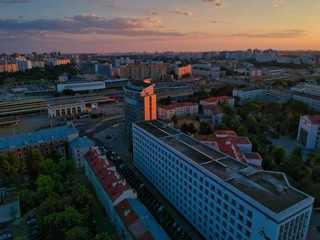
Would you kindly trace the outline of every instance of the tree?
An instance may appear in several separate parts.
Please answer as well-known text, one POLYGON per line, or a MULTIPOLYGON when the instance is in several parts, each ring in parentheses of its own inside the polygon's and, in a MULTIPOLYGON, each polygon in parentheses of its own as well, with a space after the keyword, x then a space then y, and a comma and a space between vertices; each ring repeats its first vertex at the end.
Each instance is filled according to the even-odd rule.
POLYGON ((55 163, 56 161, 56 163, 60 161, 62 156, 61 155, 59 151, 58 150, 54 150, 50 152, 47 157, 48 158, 52 159, 55 163))
POLYGON ((32 177, 36 177, 38 174, 40 167, 41 162, 43 162, 43 156, 38 152, 36 152, 33 148, 29 148, 27 151, 26 156, 26 160, 25 158, 26 164, 27 169, 32 177))
POLYGON ((67 231, 66 236, 66 240, 87 240, 92 239, 92 235, 90 231, 87 227, 77 226, 67 231))
POLYGON ((192 135, 193 134, 197 132, 197 128, 195 126, 193 122, 192 121, 189 125, 189 131, 192 135))
POLYGON ((178 121, 178 116, 174 114, 171 118, 171 121, 173 121, 175 126, 177 125, 178 121))
POLYGON ((314 183, 319 183, 320 181, 320 165, 316 165, 312 170, 311 177, 314 183))
POLYGON ((199 133, 200 134, 207 135, 212 133, 212 129, 210 124, 208 122, 204 121, 202 122, 200 122, 199 133))
POLYGON ((184 133, 188 133, 189 131, 189 125, 187 123, 183 123, 180 128, 180 130, 184 133))
POLYGON ((101 233, 100 233, 95 236, 94 240, 115 240, 115 237, 114 236, 110 236, 105 232, 101 233))
POLYGON ((275 161, 278 165, 281 164, 281 163, 284 159, 286 154, 285 149, 282 147, 277 147, 273 149, 271 153, 272 156, 275 161))
POLYGON ((75 92, 71 89, 67 89, 69 88, 65 89, 61 92, 66 96, 74 96, 75 94, 75 92))
POLYGON ((54 212, 50 214, 39 220, 38 226, 42 234, 46 236, 44 237, 49 240, 62 239, 66 239, 66 233, 71 229, 77 226, 84 226, 84 216, 75 209, 72 207, 68 207, 62 212, 54 212))

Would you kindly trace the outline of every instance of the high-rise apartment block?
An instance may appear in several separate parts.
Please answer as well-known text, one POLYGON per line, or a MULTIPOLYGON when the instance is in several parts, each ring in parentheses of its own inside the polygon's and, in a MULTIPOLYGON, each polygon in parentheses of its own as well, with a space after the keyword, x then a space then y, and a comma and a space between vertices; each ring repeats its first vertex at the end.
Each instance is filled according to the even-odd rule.
POLYGON ((154 120, 158 118, 157 117, 156 95, 154 92, 154 88, 155 84, 152 84, 140 81, 134 81, 136 82, 131 82, 124 86, 125 98, 125 116, 126 130, 129 137, 131 138, 132 132, 132 123, 142 121, 154 120))
POLYGON ((274 240, 305 239, 314 199, 291 186, 283 173, 257 170, 222 153, 158 121, 133 123, 133 156, 134 164, 139 170, 176 208, 206 239, 240 239, 257 240, 270 239, 274 240))

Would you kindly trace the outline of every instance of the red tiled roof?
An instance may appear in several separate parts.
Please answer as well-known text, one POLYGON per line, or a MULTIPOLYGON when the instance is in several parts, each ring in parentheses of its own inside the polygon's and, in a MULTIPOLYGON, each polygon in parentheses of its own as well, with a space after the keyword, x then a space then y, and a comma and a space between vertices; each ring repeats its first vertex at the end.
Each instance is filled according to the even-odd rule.
POLYGON ((225 96, 220 96, 218 97, 213 97, 201 100, 203 102, 211 103, 223 101, 234 99, 233 97, 225 96))
POLYGON ((115 210, 116 210, 123 223, 133 239, 150 240, 154 239, 149 231, 145 225, 139 217, 126 199, 124 200, 123 200, 115 206, 115 210))
POLYGON ((320 115, 307 115, 308 118, 312 124, 320 124, 320 115))
POLYGON ((124 178, 116 171, 112 163, 105 158, 98 150, 92 149, 85 154, 85 158, 106 192, 110 198, 112 202, 116 201, 123 193, 125 191, 131 188, 124 178))
POLYGON ((194 106, 198 105, 191 102, 183 102, 181 103, 172 104, 168 105, 161 106, 157 107, 165 110, 170 110, 181 107, 184 107, 191 106, 189 107, 194 106))
POLYGON ((204 109, 207 110, 211 110, 214 114, 218 114, 223 112, 223 108, 219 105, 208 105, 204 106, 204 109))

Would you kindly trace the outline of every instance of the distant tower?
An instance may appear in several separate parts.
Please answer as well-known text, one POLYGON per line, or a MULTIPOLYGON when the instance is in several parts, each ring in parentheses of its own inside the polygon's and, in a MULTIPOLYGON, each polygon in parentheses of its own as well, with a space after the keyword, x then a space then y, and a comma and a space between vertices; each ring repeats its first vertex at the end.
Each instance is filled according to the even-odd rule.
POLYGON ((125 116, 126 130, 130 140, 132 136, 132 123, 141 121, 156 120, 157 116, 156 109, 157 109, 156 102, 156 95, 154 92, 154 88, 155 84, 148 83, 141 81, 137 81, 133 82, 129 82, 126 86, 123 87, 125 94, 125 116))

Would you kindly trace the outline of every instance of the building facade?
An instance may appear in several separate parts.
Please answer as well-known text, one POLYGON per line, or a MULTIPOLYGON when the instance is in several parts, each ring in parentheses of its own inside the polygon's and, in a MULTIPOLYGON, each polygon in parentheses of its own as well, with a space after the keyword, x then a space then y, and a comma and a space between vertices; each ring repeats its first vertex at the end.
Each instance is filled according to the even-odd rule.
POLYGON ((101 202, 109 218, 113 224, 113 227, 116 231, 118 239, 123 240, 139 239, 154 240, 167 240, 169 237, 137 197, 137 193, 117 171, 113 164, 97 149, 91 149, 86 154, 84 163, 85 169, 85 173, 95 190, 97 195, 101 202))
POLYGON ((213 97, 201 100, 200 99, 200 104, 204 106, 211 105, 219 105, 223 103, 223 102, 227 102, 230 106, 231 107, 233 108, 234 106, 235 99, 233 97, 225 96, 221 96, 217 97, 213 97))
POLYGON ((79 101, 75 103, 56 104, 48 104, 47 107, 48 117, 50 118, 63 116, 72 115, 76 116, 82 113, 86 113, 87 112, 85 104, 85 102, 81 101, 79 101))
POLYGON ((1 188, 0 189, 0 223, 3 223, 17 219, 21 218, 20 205, 18 194, 15 189, 1 188))
POLYGON ((190 102, 181 102, 183 103, 178 103, 174 104, 166 105, 158 107, 158 115, 159 119, 169 120, 171 119, 173 115, 175 115, 179 117, 190 115, 196 115, 198 112, 198 105, 190 102))
POLYGON ((151 84, 140 81, 131 82, 124 86, 125 100, 125 116, 126 130, 129 137, 131 137, 132 133, 132 123, 142 121, 155 120, 157 117, 156 109, 157 111, 156 99, 156 95, 154 92, 154 88, 155 84, 151 84))
POLYGON ((82 137, 79 137, 70 142, 69 145, 70 156, 74 163, 77 168, 83 167, 84 165, 85 157, 84 157, 87 152, 91 149, 98 149, 98 148, 93 141, 85 137, 81 138, 82 137))
POLYGON ((26 155, 29 148, 32 148, 39 152, 44 156, 48 155, 50 153, 54 150, 57 150, 60 154, 62 160, 66 160, 69 156, 68 145, 69 142, 79 137, 79 131, 73 126, 69 125, 69 126, 58 127, 54 128, 46 129, 35 132, 2 138, 0 140, 0 153, 4 152, 5 153, 9 152, 17 154, 20 159, 25 160, 26 155))
POLYGON ((158 121, 133 123, 133 160, 136 167, 176 208, 206 239, 233 239, 262 240, 267 239, 284 240, 305 239, 314 199, 309 196, 290 186, 284 173, 260 171, 251 167, 207 146, 192 138, 158 121))
POLYGON ((308 149, 320 149, 320 115, 306 115, 300 117, 298 133, 297 137, 297 141, 298 141, 308 149))

